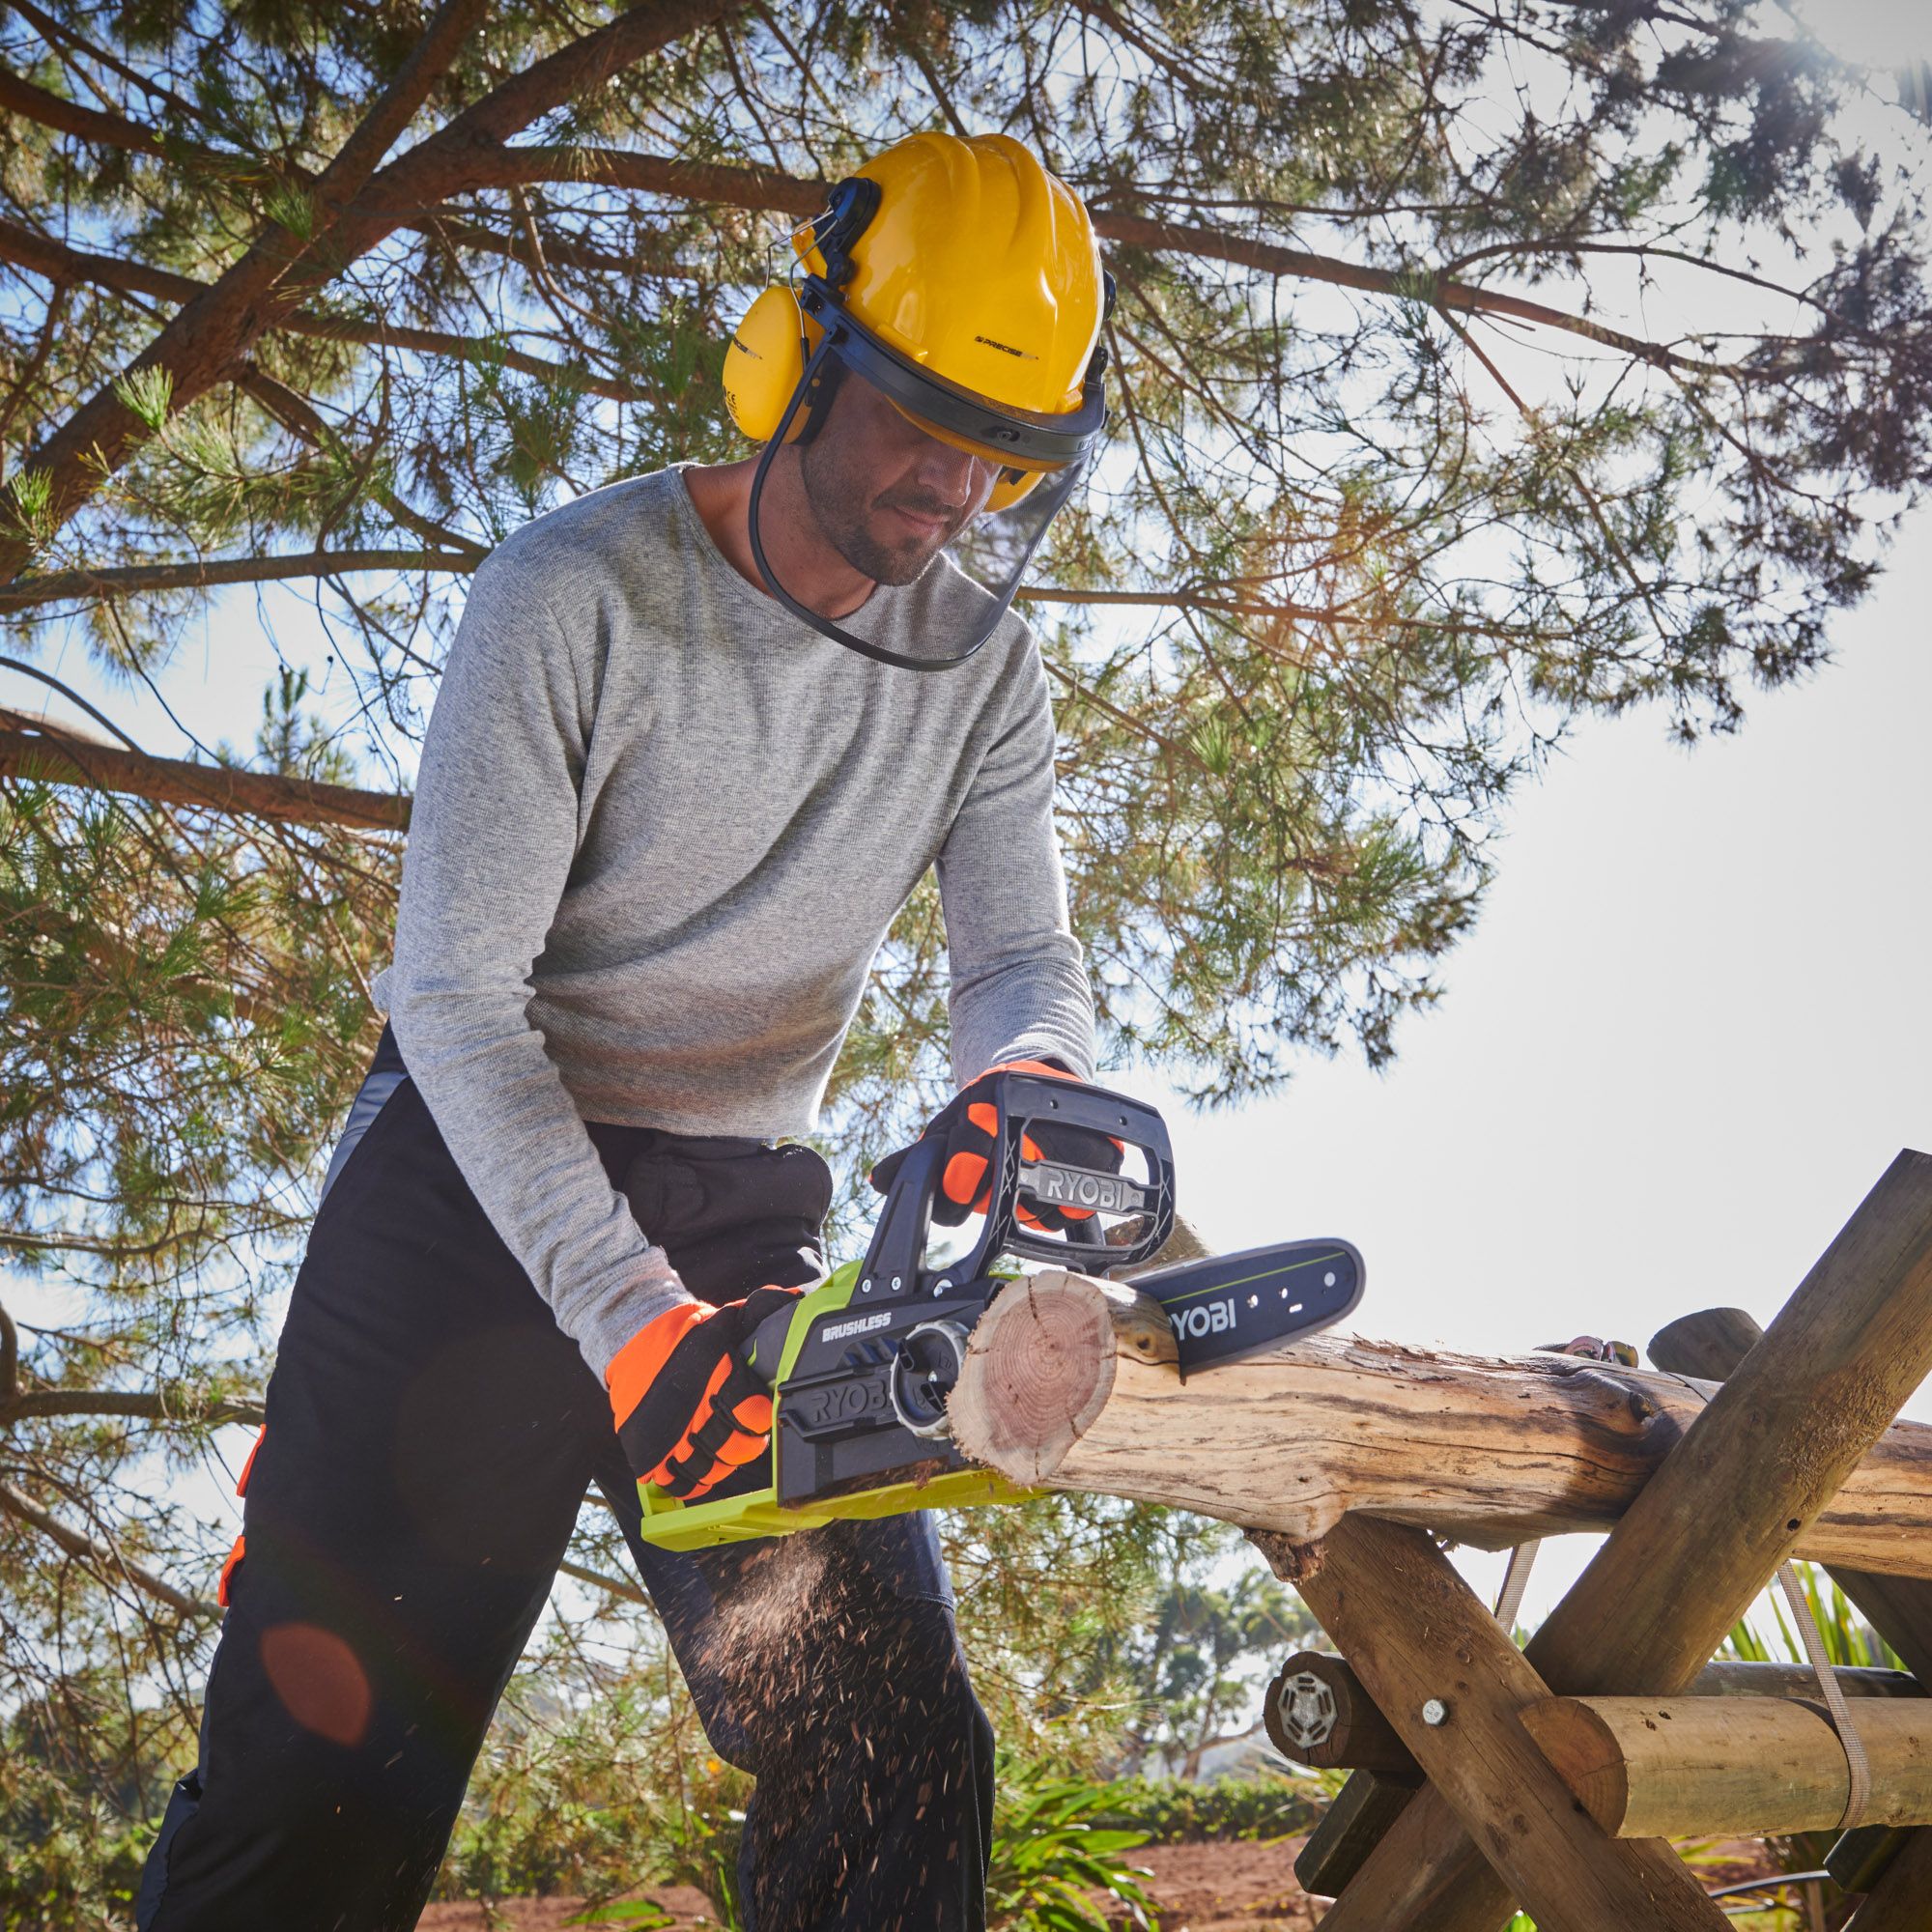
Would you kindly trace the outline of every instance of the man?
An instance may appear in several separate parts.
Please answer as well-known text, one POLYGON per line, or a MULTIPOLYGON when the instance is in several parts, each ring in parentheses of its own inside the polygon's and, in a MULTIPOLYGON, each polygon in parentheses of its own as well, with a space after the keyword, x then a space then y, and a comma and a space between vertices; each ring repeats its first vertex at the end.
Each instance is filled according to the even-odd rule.
POLYGON ((1012 1061, 1088 1077, 1094 1017, 1051 825, 1053 730, 1037 650, 1007 604, 1028 554, 1100 435, 1102 274, 1083 208, 1015 141, 922 135, 877 158, 797 238, 805 292, 769 291, 733 341, 726 386, 758 457, 636 476, 540 518, 498 547, 475 577, 424 746, 391 966, 377 984, 391 1018, 324 1186, 249 1467, 196 1771, 179 1786, 142 1883, 141 1932, 366 1932, 412 1925, 433 1881, 493 1708, 545 1603, 588 1482, 613 1503, 717 1749, 757 1776, 742 1867, 753 1932, 981 1926, 993 1741, 968 1682, 931 1522, 913 1516, 679 1556, 638 1540, 639 1481, 696 1495, 767 1444, 771 1403, 735 1358, 754 1321, 819 1277, 830 1172, 803 1144, 877 946, 927 866, 937 866, 948 923, 957 1097, 927 1130, 948 1136, 947 1211, 967 1212, 983 1179, 987 1116, 973 1076, 1012 1061), (1006 512, 979 582, 940 553, 990 507, 1006 512))

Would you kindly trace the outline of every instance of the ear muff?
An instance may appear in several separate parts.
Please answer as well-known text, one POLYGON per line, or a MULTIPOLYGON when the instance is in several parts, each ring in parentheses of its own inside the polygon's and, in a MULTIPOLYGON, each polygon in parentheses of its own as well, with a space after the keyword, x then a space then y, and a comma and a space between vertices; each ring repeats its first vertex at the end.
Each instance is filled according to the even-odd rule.
POLYGON ((1015 505, 1035 489, 1047 472, 1008 468, 1003 469, 988 497, 985 507, 986 513, 998 513, 1015 505))
MULTIPOLYGON (((724 362, 723 383, 727 409, 739 429, 753 441, 762 444, 772 439, 802 379, 809 351, 808 331, 816 332, 816 326, 806 321, 791 287, 775 284, 757 298, 733 331, 724 362)), ((810 411, 802 409, 794 417, 785 440, 795 440, 804 429, 810 411)))

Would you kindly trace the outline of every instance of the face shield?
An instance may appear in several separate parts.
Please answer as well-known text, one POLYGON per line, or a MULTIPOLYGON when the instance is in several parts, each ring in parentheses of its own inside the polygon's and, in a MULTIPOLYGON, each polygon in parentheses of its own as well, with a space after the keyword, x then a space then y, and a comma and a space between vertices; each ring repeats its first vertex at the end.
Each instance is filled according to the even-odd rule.
POLYGON ((774 435, 767 440, 753 477, 749 505, 750 546, 767 587, 794 615, 842 645, 875 661, 926 672, 957 667, 981 648, 1005 616, 1050 522, 1080 487, 1106 422, 1099 354, 1087 373, 1079 411, 1058 415, 1020 411, 963 389, 900 356, 841 306, 826 283, 808 276, 799 306, 822 330, 774 435), (827 542, 856 570, 878 585, 856 610, 834 619, 808 606, 785 580, 785 557, 798 554, 798 531, 814 547, 827 542), (810 411, 802 434, 786 442, 802 411, 810 411))

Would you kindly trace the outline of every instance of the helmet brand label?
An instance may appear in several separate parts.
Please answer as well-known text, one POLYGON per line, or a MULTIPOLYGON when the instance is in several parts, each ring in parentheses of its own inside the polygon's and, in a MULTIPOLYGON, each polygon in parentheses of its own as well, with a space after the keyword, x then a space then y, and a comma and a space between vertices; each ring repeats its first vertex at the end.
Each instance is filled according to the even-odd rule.
POLYGON ((979 333, 973 338, 978 342, 995 349, 1018 359, 1039 360, 1037 354, 979 333))

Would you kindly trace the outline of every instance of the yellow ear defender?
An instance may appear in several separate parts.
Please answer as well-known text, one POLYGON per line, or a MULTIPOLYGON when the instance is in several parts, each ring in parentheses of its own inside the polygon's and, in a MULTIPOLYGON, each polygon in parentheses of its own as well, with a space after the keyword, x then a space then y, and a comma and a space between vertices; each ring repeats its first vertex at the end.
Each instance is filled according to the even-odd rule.
MULTIPOLYGON (((756 298, 732 333, 724 363, 723 384, 727 408, 735 424, 751 440, 762 444, 772 439, 803 376, 813 339, 823 332, 817 324, 808 322, 790 286, 770 286, 756 298)), ((810 412, 802 407, 786 433, 786 441, 797 440, 810 412)))
MULTIPOLYGON (((774 285, 761 292, 732 333, 724 362, 723 383, 727 408, 734 423, 751 440, 763 444, 775 436, 823 328, 804 314, 794 292, 788 285, 774 285)), ((986 502, 987 513, 998 513, 1021 501, 1038 483, 1045 471, 1004 466, 986 502)), ((809 403, 796 412, 783 439, 789 444, 805 436, 812 411, 809 403)), ((918 427, 974 454, 987 454, 929 423, 921 422, 918 427)))

